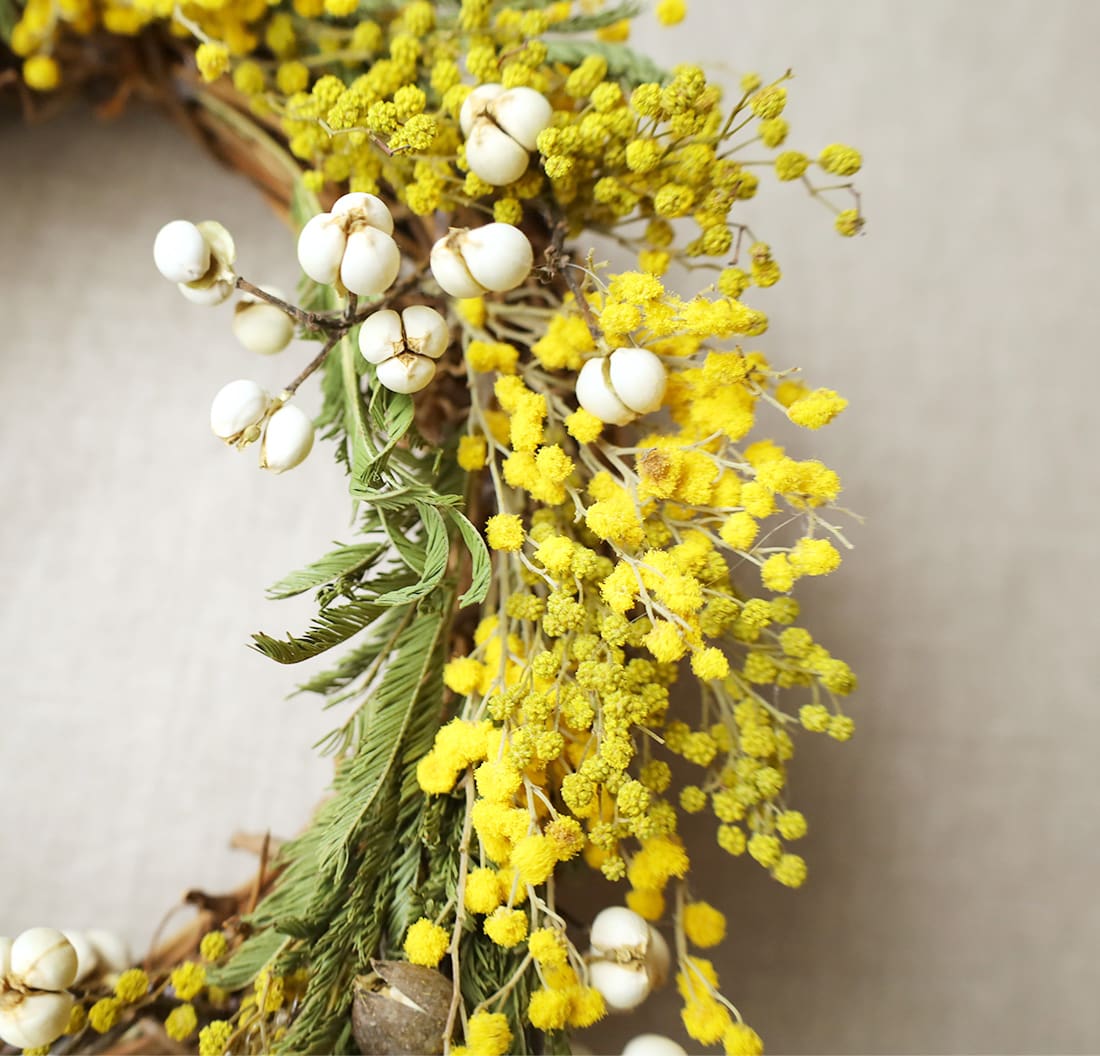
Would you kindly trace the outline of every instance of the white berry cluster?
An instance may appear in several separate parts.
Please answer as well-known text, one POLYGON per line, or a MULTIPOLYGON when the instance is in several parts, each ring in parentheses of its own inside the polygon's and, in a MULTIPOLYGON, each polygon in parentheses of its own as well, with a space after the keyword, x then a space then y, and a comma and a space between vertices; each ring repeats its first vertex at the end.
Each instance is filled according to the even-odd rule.
POLYGON ((255 381, 242 378, 225 385, 216 395, 211 406, 210 419, 212 432, 229 445, 241 448, 260 439, 260 467, 276 473, 282 473, 301 464, 310 452, 314 441, 314 428, 309 416, 296 405, 285 402, 286 396, 274 398, 255 381))
POLYGON ((614 350, 610 355, 591 359, 584 363, 577 378, 576 391, 579 404, 585 410, 606 423, 624 425, 643 415, 659 409, 667 384, 667 371, 661 359, 651 351, 637 347, 622 347, 614 350))
POLYGON ((306 223, 300 232, 297 249, 299 261, 304 272, 321 285, 335 285, 338 289, 362 296, 374 296, 384 293, 398 277, 401 261, 400 251, 393 237, 394 223, 390 211, 380 198, 364 192, 352 192, 337 199, 330 212, 317 214, 306 223))
POLYGON ((536 90, 526 87, 506 88, 500 83, 488 83, 475 88, 465 99, 460 112, 460 125, 465 138, 466 160, 472 173, 493 186, 503 186, 520 179, 526 171, 539 134, 550 125, 553 111, 547 99, 536 90))
POLYGON ((14 939, 0 936, 0 1038, 6 1043, 23 1049, 49 1045, 66 1031, 74 1001, 67 989, 96 973, 121 972, 131 965, 129 953, 121 939, 107 931, 63 932, 47 927, 35 927, 23 932, 14 939))
POLYGON ((433 245, 430 256, 430 266, 434 277, 444 292, 455 298, 473 298, 492 292, 504 292, 514 289, 523 283, 531 272, 534 262, 533 249, 527 237, 520 229, 509 224, 494 222, 475 228, 453 228, 433 245))
POLYGON ((236 277, 234 270, 236 255, 234 242, 229 232, 217 221, 203 221, 197 224, 184 220, 173 220, 160 229, 154 241, 154 260, 157 268, 166 279, 176 283, 182 294, 192 302, 205 305, 215 305, 224 302, 232 293, 236 277))
POLYGON ((609 1011, 624 1012, 637 1008, 651 992, 667 980, 670 966, 670 952, 664 938, 637 913, 625 907, 613 906, 602 910, 593 921, 590 934, 591 948, 586 955, 590 984, 602 993, 609 1011))
POLYGON ((435 309, 425 305, 411 305, 400 312, 388 309, 371 314, 360 327, 358 340, 361 353, 366 361, 375 365, 377 380, 388 389, 400 393, 412 393, 422 390, 436 374, 436 362, 443 356, 450 342, 450 334, 446 321, 435 309))

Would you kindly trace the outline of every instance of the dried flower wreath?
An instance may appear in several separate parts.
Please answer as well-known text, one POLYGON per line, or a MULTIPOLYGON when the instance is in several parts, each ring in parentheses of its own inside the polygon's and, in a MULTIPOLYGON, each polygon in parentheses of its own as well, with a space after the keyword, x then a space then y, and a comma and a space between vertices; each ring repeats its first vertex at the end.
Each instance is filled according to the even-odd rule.
MULTIPOLYGON (((213 399, 211 428, 229 446, 258 449, 261 468, 283 473, 309 456, 317 428, 346 468, 360 536, 272 587, 273 598, 315 592, 318 615, 300 637, 254 636, 256 649, 286 665, 342 648, 331 669, 301 686, 344 714, 323 745, 336 762, 332 791, 302 835, 276 848, 264 842, 256 884, 229 897, 198 896, 199 920, 136 967, 114 936, 36 928, 0 942, 0 1039, 27 1052, 317 1052, 497 1054, 570 1051, 572 1032, 636 1007, 673 975, 688 1037, 731 1054, 761 1053, 763 1043, 723 992, 706 952, 725 937, 723 911, 692 896, 692 848, 678 834, 680 814, 713 813, 716 845, 734 858, 746 854, 784 886, 801 886, 808 866, 791 848, 808 826, 785 792, 798 728, 847 741, 854 723, 839 707, 856 679, 799 621, 796 582, 835 571, 847 542, 832 518, 841 484, 834 470, 751 434, 781 418, 814 431, 843 411, 845 400, 742 346, 769 326, 752 293, 780 280, 779 264, 743 218, 763 174, 800 184, 832 211, 840 235, 861 231, 856 149, 833 143, 813 157, 786 147, 785 82, 746 74, 732 102, 692 64, 665 71, 626 43, 640 4, 575 0, 0 0, 0 32, 22 64, 19 89, 33 108, 72 91, 98 97, 109 111, 134 95, 152 95, 255 180, 296 225, 303 280, 298 303, 238 275, 233 237, 217 222, 170 221, 155 239, 154 264, 190 301, 217 305, 239 292, 231 329, 248 350, 278 354, 296 333, 319 342, 320 352, 274 397, 250 380, 231 381, 213 399), (579 924, 560 902, 559 877, 576 867, 623 887, 623 902, 579 924), (292 399, 315 372, 324 396, 315 422, 292 399), (616 269, 596 261, 593 235, 629 263, 616 269)), ((642 1034, 626 1047, 631 1056, 684 1053, 671 1038, 642 1034)), ((655 16, 667 25, 684 18, 685 0, 658 0, 655 16)))

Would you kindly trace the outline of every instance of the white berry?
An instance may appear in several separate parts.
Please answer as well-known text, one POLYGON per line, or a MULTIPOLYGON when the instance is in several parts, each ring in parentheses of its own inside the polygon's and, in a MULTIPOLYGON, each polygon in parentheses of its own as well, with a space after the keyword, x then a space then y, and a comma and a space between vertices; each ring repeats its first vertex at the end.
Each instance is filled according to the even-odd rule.
POLYGON ((9 955, 9 974, 28 989, 51 991, 61 991, 73 984, 78 972, 77 951, 61 931, 46 927, 36 927, 23 932, 13 940, 9 955))
POLYGON ((510 224, 494 222, 475 229, 453 229, 433 246, 430 258, 431 270, 442 289, 453 297, 466 298, 479 296, 487 292, 503 292, 516 288, 524 282, 533 267, 533 250, 527 236, 519 229, 510 224))
POLYGON ((298 237, 297 252, 300 265, 305 274, 322 285, 331 285, 339 277, 340 267, 346 243, 346 235, 340 220, 329 213, 320 213, 309 220, 303 227, 298 237))
POLYGON ((609 1012, 623 1012, 633 1010, 643 1003, 653 989, 643 965, 635 963, 621 963, 605 960, 591 960, 588 966, 589 983, 603 995, 609 1012))
POLYGON ((79 983, 93 974, 99 966, 99 959, 90 941, 84 932, 68 929, 64 929, 63 933, 74 949, 77 957, 77 973, 73 983, 79 983))
POLYGON ((550 125, 553 112, 552 106, 542 94, 532 88, 521 86, 506 90, 493 100, 487 110, 502 129, 528 151, 535 151, 538 135, 550 125))
POLYGON ((600 357, 586 361, 581 368, 576 381, 576 393, 580 407, 605 423, 623 425, 633 420, 635 416, 618 398, 612 388, 610 380, 608 357, 600 357))
POLYGON ((641 1034, 630 1040, 623 1049, 622 1056, 687 1056, 686 1050, 672 1039, 658 1034, 641 1034))
POLYGON ((660 407, 667 383, 667 371, 661 359, 651 351, 636 347, 623 347, 615 350, 610 357, 610 380, 616 395, 627 408, 640 415, 655 411, 660 407))
POLYGON ((611 906, 600 911, 593 921, 590 932, 590 940, 593 947, 598 950, 618 955, 618 951, 625 950, 636 952, 639 957, 643 957, 650 941, 650 929, 648 923, 637 913, 625 907, 619 906, 611 906))
POLYGON ((661 405, 667 383, 667 371, 661 359, 649 350, 631 347, 617 348, 610 356, 587 361, 579 372, 576 385, 577 398, 582 408, 607 423, 621 425, 626 424, 641 415, 657 410, 661 405))
POLYGON ((281 473, 293 468, 305 460, 312 448, 314 440, 314 427, 310 417, 295 404, 286 404, 274 412, 267 421, 261 445, 260 467, 276 473, 281 473))
POLYGON ((402 310, 401 315, 406 344, 411 352, 437 360, 442 357, 450 342, 450 331, 444 318, 434 309, 426 305, 411 305, 402 310))
MULTIPOLYGON (((294 336, 294 321, 283 310, 253 295, 245 294, 236 306, 232 327, 234 335, 246 349, 264 355, 274 354, 284 349, 294 336)), ((260 287, 266 292, 285 301, 285 295, 275 287, 260 287)))
POLYGON ((105 929, 90 929, 83 933, 91 945, 97 959, 99 971, 117 974, 126 970, 134 964, 133 956, 125 939, 116 932, 105 929))
POLYGON ((210 266, 210 248, 198 227, 187 220, 174 220, 163 226, 156 235, 153 250, 155 264, 159 272, 168 280, 178 283, 188 283, 203 278, 210 266))
POLYGON ((212 403, 210 413, 211 428, 215 435, 229 443, 235 443, 242 439, 255 439, 258 434, 249 438, 244 435, 259 424, 271 406, 271 397, 257 382, 245 379, 239 379, 224 386, 216 395, 212 403))
POLYGON ((671 963, 670 951, 667 942, 657 929, 649 925, 649 944, 646 951, 645 962, 647 972, 654 988, 662 986, 668 979, 671 963))
POLYGON ((496 186, 504 186, 521 178, 526 170, 529 162, 529 151, 497 125, 487 120, 478 120, 466 140, 466 159, 470 170, 487 183, 496 186))
POLYGON ((0 992, 0 1039, 17 1048, 26 1049, 49 1045, 64 1033, 74 1002, 73 996, 66 992, 33 992, 24 994, 18 991, 0 992))
POLYGON ((400 253, 393 237, 376 228, 365 226, 351 232, 348 236, 340 268, 340 279, 345 288, 352 293, 364 296, 379 295, 391 286, 397 277, 400 267, 400 253))
POLYGON ((420 391, 430 383, 436 372, 436 367, 433 361, 424 357, 406 354, 388 359, 376 367, 376 377, 379 383, 394 392, 405 394, 410 394, 420 391))

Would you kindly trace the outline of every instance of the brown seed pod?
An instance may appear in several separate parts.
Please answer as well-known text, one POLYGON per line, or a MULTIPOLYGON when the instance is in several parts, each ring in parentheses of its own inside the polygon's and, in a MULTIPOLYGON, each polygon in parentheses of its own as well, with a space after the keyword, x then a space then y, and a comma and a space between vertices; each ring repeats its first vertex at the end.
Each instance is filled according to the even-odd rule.
POLYGON ((452 982, 438 971, 404 962, 372 961, 373 973, 355 979, 352 1012, 352 1032, 362 1056, 413 1056, 417 1054, 436 1056, 444 1051, 444 1034, 452 995, 452 982))

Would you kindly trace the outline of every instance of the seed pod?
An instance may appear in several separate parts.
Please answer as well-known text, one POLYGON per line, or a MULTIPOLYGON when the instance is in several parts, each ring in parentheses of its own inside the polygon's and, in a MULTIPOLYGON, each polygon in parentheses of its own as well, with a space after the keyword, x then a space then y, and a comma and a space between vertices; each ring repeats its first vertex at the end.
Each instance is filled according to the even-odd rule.
POLYGON ((209 269, 211 250, 198 227, 187 220, 174 220, 163 226, 156 236, 153 249, 154 261, 159 272, 171 282, 186 283, 201 279, 209 269))
POLYGON ((432 272, 440 286, 453 297, 464 298, 479 296, 487 292, 502 292, 516 288, 527 278, 533 265, 533 251, 527 236, 519 229, 510 224, 494 222, 475 229, 453 229, 433 246, 430 258, 432 272))
POLYGON ((307 276, 320 284, 330 285, 338 279, 346 242, 346 235, 341 220, 329 213, 320 213, 310 219, 302 228, 297 245, 297 253, 300 266, 307 276))
POLYGON ((670 1038, 656 1034, 641 1034, 630 1040, 623 1049, 622 1056, 687 1056, 686 1050, 670 1038))
MULTIPOLYGON (((283 350, 294 336, 294 321, 283 310, 249 293, 241 297, 236 307, 232 324, 233 333, 246 349, 260 354, 271 355, 283 350)), ((260 287, 266 292, 285 301, 285 295, 275 287, 260 287)))
POLYGON ((364 192, 352 192, 339 197, 330 210, 333 216, 346 216, 346 223, 364 223, 389 235, 393 234, 394 224, 391 212, 382 200, 375 195, 364 192))
POLYGON ((424 389, 436 373, 435 360, 441 357, 449 344, 449 332, 446 322, 438 312, 425 304, 406 307, 401 314, 389 309, 373 313, 361 326, 358 339, 361 353, 366 360, 376 366, 376 379, 392 391, 409 394, 424 389))
MULTIPOLYGON (((214 434, 232 445, 245 438, 244 434, 260 423, 271 404, 271 397, 258 383, 244 378, 226 385, 217 393, 211 406, 210 419, 214 434)), ((89 932, 89 938, 96 942, 89 932)))
POLYGON ((282 473, 299 465, 310 453, 314 440, 314 429, 312 421, 296 404, 285 404, 273 413, 268 419, 261 444, 260 467, 276 473, 282 473))
POLYGON ((64 928, 63 933, 74 949, 77 957, 77 973, 73 983, 78 984, 92 975, 99 966, 99 959, 90 941, 84 932, 64 928))
POLYGON ((27 994, 15 991, 0 994, 0 1039, 18 1048, 25 1049, 49 1045, 64 1033, 74 1002, 73 996, 66 992, 35 992, 27 994))
POLYGON ((510 224, 495 222, 470 230, 462 240, 462 254, 471 276, 488 291, 505 292, 518 286, 528 277, 533 265, 533 249, 526 235, 518 228, 510 224))
POLYGON ((466 139, 466 160, 473 173, 490 184, 502 186, 519 179, 526 170, 538 136, 550 123, 553 112, 551 105, 539 92, 527 87, 519 87, 505 90, 500 84, 480 86, 467 97, 460 112, 460 124, 466 139))
POLYGON ((106 929, 89 929, 84 933, 94 952, 99 963, 99 971, 118 974, 126 970, 134 964, 134 959, 125 939, 117 933, 106 929))
POLYGON ((436 1056, 444 1051, 444 1035, 452 992, 452 983, 436 970, 403 962, 377 961, 372 964, 374 971, 355 980, 352 1010, 352 1028, 354 1039, 363 1056, 410 1056, 415 1053, 436 1056))
POLYGON ((346 289, 358 295, 369 296, 380 294, 393 284, 400 269, 400 251, 392 237, 376 228, 365 226, 352 231, 347 238, 340 269, 340 280, 346 289))
POLYGON ((45 927, 36 927, 23 932, 11 944, 9 974, 27 988, 48 991, 62 991, 72 984, 77 976, 78 962, 76 950, 64 935, 56 929, 45 927))
POLYGON ((578 375, 576 389, 578 400, 582 408, 607 423, 621 425, 626 424, 640 415, 654 411, 660 407, 667 383, 667 371, 662 361, 653 353, 643 348, 625 347, 614 350, 610 356, 586 361, 578 375))

